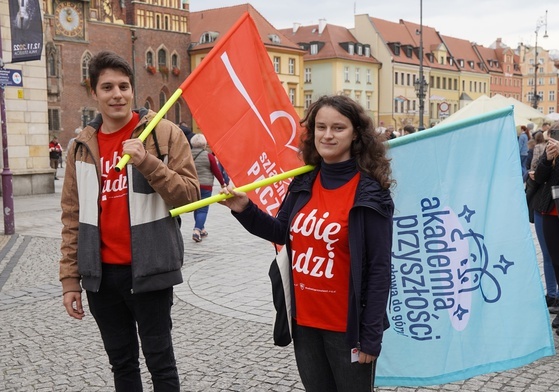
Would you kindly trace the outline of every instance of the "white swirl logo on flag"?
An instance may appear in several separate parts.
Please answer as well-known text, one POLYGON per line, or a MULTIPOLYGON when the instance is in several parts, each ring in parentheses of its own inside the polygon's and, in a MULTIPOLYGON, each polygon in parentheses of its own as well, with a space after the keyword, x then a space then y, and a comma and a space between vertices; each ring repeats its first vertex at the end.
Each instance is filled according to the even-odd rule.
POLYGON ((389 311, 392 328, 399 334, 421 341, 441 339, 442 332, 437 328, 447 318, 454 329, 460 332, 466 328, 473 312, 477 311, 481 303, 489 304, 498 302, 502 295, 499 279, 503 278, 514 263, 506 259, 504 255, 495 258, 486 247, 484 234, 474 231, 471 227, 475 218, 475 210, 466 205, 461 206, 458 214, 449 206, 441 206, 440 199, 434 198, 420 200, 421 213, 416 215, 394 216, 394 239, 392 253, 392 277, 389 311))

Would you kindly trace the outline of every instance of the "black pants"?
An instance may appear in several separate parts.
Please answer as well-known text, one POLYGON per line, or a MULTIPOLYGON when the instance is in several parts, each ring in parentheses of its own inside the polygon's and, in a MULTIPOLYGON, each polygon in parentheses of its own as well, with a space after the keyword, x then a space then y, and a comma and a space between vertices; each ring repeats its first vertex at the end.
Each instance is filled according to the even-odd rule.
POLYGON ((141 340, 143 353, 151 376, 155 392, 180 392, 180 384, 173 349, 171 335, 172 324, 170 314, 173 298, 173 288, 137 294, 131 294, 132 284, 131 266, 104 265, 101 288, 98 293, 88 291, 87 294, 90 310, 98 325, 114 376, 115 392, 142 392, 142 384, 140 374, 138 333, 141 340))
POLYGON ((554 269, 555 275, 557 282, 559 282, 559 217, 550 215, 542 215, 542 222, 543 230, 545 241, 551 260, 554 269))
POLYGON ((360 364, 356 362, 351 363, 351 348, 345 343, 345 333, 328 331, 309 327, 299 326, 293 321, 293 339, 296 361, 302 382, 307 392, 371 392, 374 381, 374 370, 377 361, 367 364, 360 364))

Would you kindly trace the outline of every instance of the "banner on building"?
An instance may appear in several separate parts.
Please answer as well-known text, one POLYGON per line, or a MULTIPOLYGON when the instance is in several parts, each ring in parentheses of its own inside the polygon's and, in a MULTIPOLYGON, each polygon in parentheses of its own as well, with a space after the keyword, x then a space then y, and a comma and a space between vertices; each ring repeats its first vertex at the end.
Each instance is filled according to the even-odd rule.
MULTIPOLYGON (((206 137, 212 150, 219 159, 236 185, 244 185, 294 169, 304 165, 297 155, 300 130, 299 119, 276 73, 254 22, 249 14, 245 13, 196 68, 189 77, 183 95, 198 125, 206 137)), ((291 178, 258 189, 247 195, 264 210, 273 215, 278 210, 291 178)))
POLYGON ((556 354, 532 235, 529 223, 512 107, 390 141, 393 175, 398 184, 394 190, 395 213, 392 259, 392 282, 388 315, 391 325, 384 335, 382 352, 378 361, 376 384, 380 386, 415 386, 441 384, 469 378, 478 375, 522 366, 542 357, 556 354), (422 162, 415 166, 409 162, 422 162))
POLYGON ((41 58, 43 43, 43 33, 41 11, 38 0, 9 0, 9 6, 11 29, 12 46, 11 50, 12 54, 12 63, 27 61, 38 60, 41 58))

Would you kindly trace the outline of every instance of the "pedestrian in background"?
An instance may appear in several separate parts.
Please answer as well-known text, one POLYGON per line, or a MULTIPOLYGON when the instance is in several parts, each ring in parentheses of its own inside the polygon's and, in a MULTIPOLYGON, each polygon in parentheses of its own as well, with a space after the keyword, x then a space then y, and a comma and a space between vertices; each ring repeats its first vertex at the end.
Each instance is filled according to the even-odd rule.
POLYGON ((258 208, 245 194, 228 187, 222 192, 236 196, 220 202, 230 208, 233 214, 249 232, 274 243, 286 246, 290 261, 293 320, 293 338, 296 361, 305 390, 309 392, 370 392, 374 381, 374 369, 380 352, 383 332, 389 326, 386 310, 390 287, 393 203, 390 192, 391 172, 383 136, 375 132, 372 121, 360 104, 343 95, 322 97, 310 106, 302 123, 304 130, 300 149, 304 162, 316 166, 312 172, 295 177, 277 217, 273 217, 258 208), (316 260, 325 260, 320 265, 316 260))
POLYGON ((97 102, 99 114, 75 139, 76 148, 70 149, 61 199, 63 224, 60 269, 64 305, 69 316, 81 321, 85 314, 81 296, 82 286, 86 291, 90 311, 98 325, 114 376, 115 392, 142 392, 139 359, 138 335, 155 392, 180 392, 180 386, 171 336, 171 307, 173 303, 173 286, 182 282, 181 268, 183 263, 184 247, 178 219, 169 216, 170 208, 199 200, 199 186, 189 146, 185 136, 176 125, 164 119, 160 121, 144 143, 137 137, 157 114, 144 108, 132 111, 134 80, 132 68, 123 58, 111 52, 103 51, 89 61, 89 74, 92 96, 97 102), (126 153, 130 156, 130 163, 119 172, 114 167, 126 153))
POLYGON ((405 126, 404 125, 403 132, 403 136, 415 133, 416 131, 415 127, 413 125, 409 124, 405 126))
POLYGON ((57 171, 62 154, 62 148, 56 137, 53 137, 53 138, 49 144, 49 151, 50 167, 55 170, 55 175, 54 180, 58 180, 56 169, 57 171))
MULTIPOLYGON (((534 179, 542 188, 539 200, 539 204, 536 209, 541 214, 543 235, 556 278, 556 282, 559 282, 559 226, 558 211, 557 207, 559 200, 554 200, 552 192, 553 187, 559 186, 559 162, 556 161, 559 154, 559 122, 555 122, 549 129, 549 137, 543 155, 539 161, 534 174, 534 179)), ((558 328, 559 326, 559 315, 552 322, 553 327, 558 328)), ((559 329, 556 331, 559 335, 559 329)))
MULTIPOLYGON (((224 178, 218 164, 217 160, 214 155, 207 150, 207 140, 203 134, 198 133, 193 136, 191 140, 192 146, 192 153, 200 185, 201 199, 209 198, 212 194, 214 178, 216 178, 222 187, 226 187, 227 183, 224 178)), ((207 237, 208 233, 205 227, 209 206, 205 206, 194 210, 194 217, 195 221, 192 238, 196 242, 201 242, 203 238, 207 237)))
MULTIPOLYGON (((526 167, 526 163, 528 158, 528 142, 531 137, 530 129, 526 126, 522 125, 521 127, 521 131, 518 137, 518 142, 520 154, 520 159, 522 174, 524 180, 527 171, 526 167)), ((533 128, 533 123, 529 123, 531 124, 533 128)))

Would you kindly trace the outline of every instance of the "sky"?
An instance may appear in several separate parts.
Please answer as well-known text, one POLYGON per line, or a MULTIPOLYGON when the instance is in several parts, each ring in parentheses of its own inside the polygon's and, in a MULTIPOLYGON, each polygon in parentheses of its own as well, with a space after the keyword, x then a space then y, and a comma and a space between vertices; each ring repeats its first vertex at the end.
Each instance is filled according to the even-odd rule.
MULTIPOLYGON (((537 30, 537 45, 547 50, 559 50, 559 23, 553 21, 559 19, 559 0, 541 0, 532 2, 528 0, 467 0, 463 1, 447 0, 423 0, 422 5, 423 25, 434 28, 443 35, 468 40, 487 47, 500 37, 505 44, 515 49, 520 41, 530 46, 535 44, 537 30), (547 30, 548 38, 544 38, 546 27, 546 9, 547 11, 547 30)), ((249 3, 256 9, 276 28, 291 28, 295 22, 304 25, 318 24, 318 19, 326 19, 326 23, 354 28, 354 14, 368 14, 369 16, 396 22, 402 19, 420 24, 420 0, 360 0, 356 1, 340 0, 323 0, 319 1, 303 0, 244 0, 190 0, 190 10, 194 11, 249 3)))

